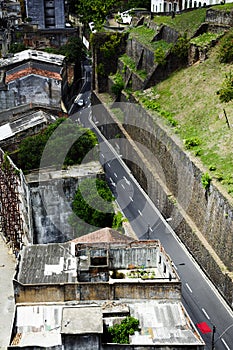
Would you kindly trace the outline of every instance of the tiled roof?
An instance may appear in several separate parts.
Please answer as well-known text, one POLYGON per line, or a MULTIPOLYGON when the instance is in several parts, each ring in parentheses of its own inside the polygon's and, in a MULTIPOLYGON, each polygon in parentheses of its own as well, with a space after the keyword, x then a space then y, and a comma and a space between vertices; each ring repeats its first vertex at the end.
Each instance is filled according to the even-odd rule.
POLYGON ((12 74, 7 75, 5 79, 5 82, 8 83, 14 80, 27 76, 31 74, 39 75, 48 78, 50 78, 58 80, 62 80, 61 75, 58 73, 45 70, 43 70, 33 67, 29 67, 27 68, 22 70, 18 72, 16 72, 12 74))
POLYGON ((103 228, 72 240, 72 242, 79 243, 87 243, 106 242, 130 242, 134 241, 134 239, 108 227, 104 227, 106 228, 103 228))

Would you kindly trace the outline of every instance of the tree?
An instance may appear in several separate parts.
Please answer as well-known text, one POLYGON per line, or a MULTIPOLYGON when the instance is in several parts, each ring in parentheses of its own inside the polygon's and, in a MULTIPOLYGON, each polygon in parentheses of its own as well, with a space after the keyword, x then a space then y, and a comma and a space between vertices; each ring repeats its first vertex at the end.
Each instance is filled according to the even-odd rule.
POLYGON ((217 91, 217 95, 219 95, 219 98, 221 102, 230 102, 233 98, 233 76, 231 72, 228 75, 227 73, 224 81, 223 81, 221 89, 220 89, 217 91))
POLYGON ((106 181, 96 178, 97 179, 90 178, 81 181, 79 185, 72 204, 72 208, 74 213, 70 216, 69 221, 70 224, 74 229, 77 236, 81 236, 89 232, 93 231, 93 227, 112 227, 114 217, 114 213, 113 202, 114 198, 106 182, 106 181))
POLYGON ((120 324, 116 324, 113 326, 108 328, 108 331, 112 337, 112 341, 113 343, 122 344, 129 344, 129 335, 134 335, 135 331, 139 331, 139 320, 131 316, 127 316, 120 324))
POLYGON ((96 29, 100 29, 104 23, 108 14, 113 7, 116 1, 112 0, 104 0, 106 1, 98 0, 77 0, 75 8, 77 13, 82 23, 86 24, 90 22, 94 22, 95 26, 96 29))
POLYGON ((49 166, 53 165, 61 168, 63 164, 66 165, 80 164, 87 153, 93 149, 98 142, 95 134, 91 130, 83 128, 74 123, 69 119, 63 118, 59 118, 56 122, 52 124, 38 134, 24 139, 20 144, 17 153, 17 158, 16 163, 22 170, 27 172, 32 169, 39 168, 41 165, 41 157, 43 162, 42 166, 49 166))
POLYGON ((78 62, 85 58, 86 54, 86 51, 84 46, 80 38, 78 37, 71 37, 67 42, 67 43, 63 45, 59 48, 46 48, 45 51, 49 53, 60 54, 66 56, 68 61, 73 63, 78 62))

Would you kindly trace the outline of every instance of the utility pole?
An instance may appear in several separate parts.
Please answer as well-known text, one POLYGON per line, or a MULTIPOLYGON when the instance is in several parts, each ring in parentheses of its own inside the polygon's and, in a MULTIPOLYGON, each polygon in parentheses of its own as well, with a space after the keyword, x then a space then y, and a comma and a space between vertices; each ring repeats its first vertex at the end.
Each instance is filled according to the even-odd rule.
POLYGON ((211 350, 215 350, 215 346, 214 345, 215 341, 214 340, 216 329, 215 325, 213 325, 212 334, 212 345, 211 350))

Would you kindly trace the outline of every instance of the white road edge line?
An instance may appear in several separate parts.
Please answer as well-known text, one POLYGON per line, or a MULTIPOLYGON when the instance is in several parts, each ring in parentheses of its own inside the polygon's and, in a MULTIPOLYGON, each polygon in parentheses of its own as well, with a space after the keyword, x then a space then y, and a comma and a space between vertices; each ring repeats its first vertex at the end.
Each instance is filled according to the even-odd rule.
POLYGON ((203 307, 202 309, 201 309, 204 314, 208 320, 209 319, 211 318, 209 316, 203 307))
MULTIPOLYGON (((190 292, 191 294, 192 292, 192 290, 187 282, 186 284, 185 282, 186 286, 190 292)), ((203 309, 202 308, 202 310, 203 310, 203 309)))
POLYGON ((227 350, 231 350, 227 343, 226 342, 222 337, 221 339, 227 350))
MULTIPOLYGON (((179 238, 170 226, 163 217, 151 199, 147 194, 142 188, 137 181, 132 175, 131 171, 121 158, 118 158, 118 159, 121 164, 131 176, 131 181, 136 184, 136 185, 145 196, 150 204, 162 221, 169 231, 177 241, 184 252, 189 258, 192 262, 195 268, 197 269, 216 296, 220 299, 222 304, 230 316, 232 316, 233 314, 232 310, 220 293, 215 286, 214 286, 206 275, 197 263, 184 244, 179 238)), ((113 154, 117 157, 118 157, 118 154, 109 142, 102 134, 95 124, 92 119, 92 109, 90 112, 89 120, 94 128, 95 128, 96 132, 101 135, 101 138, 107 143, 113 154)))

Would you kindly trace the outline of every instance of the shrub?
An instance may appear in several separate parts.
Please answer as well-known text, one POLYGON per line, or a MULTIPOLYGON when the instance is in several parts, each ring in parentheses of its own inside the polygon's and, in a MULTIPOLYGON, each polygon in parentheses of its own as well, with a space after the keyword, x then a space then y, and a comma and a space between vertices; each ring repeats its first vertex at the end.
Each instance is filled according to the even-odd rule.
POLYGON ((159 47, 155 50, 154 55, 154 61, 159 64, 161 65, 165 65, 166 63, 166 53, 162 47, 159 47))
POLYGON ((201 178, 201 182, 205 190, 208 190, 210 186, 210 183, 212 179, 211 177, 208 173, 204 173, 201 178))
POLYGON ((233 32, 231 31, 229 32, 221 38, 219 46, 218 57, 219 61, 222 63, 231 63, 233 60, 233 32))
POLYGON ((112 338, 112 342, 114 343, 121 344, 129 344, 129 335, 134 335, 135 331, 139 331, 139 320, 133 317, 129 316, 127 316, 120 324, 116 324, 113 326, 108 328, 108 332, 109 332, 112 338))
POLYGON ((188 56, 189 42, 187 38, 187 35, 185 35, 179 38, 178 39, 176 43, 172 49, 172 53, 179 57, 180 58, 187 58, 188 56))
POLYGON ((186 139, 185 138, 184 143, 187 149, 192 149, 192 148, 197 146, 201 144, 201 142, 199 138, 197 137, 191 137, 186 139))
POLYGON ((226 102, 226 103, 232 100, 233 98, 233 76, 231 72, 228 74, 226 74, 226 77, 222 84, 222 88, 217 91, 217 95, 219 95, 219 98, 221 102, 226 102))
POLYGON ((114 93, 114 95, 119 96, 124 87, 124 83, 123 78, 119 72, 117 72, 113 78, 114 83, 113 84, 111 88, 112 93, 114 93))
POLYGON ((100 48, 100 50, 104 57, 110 59, 111 57, 116 55, 116 51, 118 48, 121 42, 121 38, 119 34, 118 36, 118 33, 113 33, 115 34, 110 35, 109 40, 106 41, 100 48))

